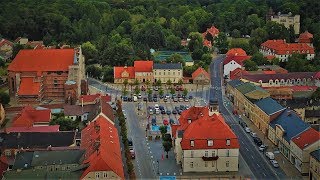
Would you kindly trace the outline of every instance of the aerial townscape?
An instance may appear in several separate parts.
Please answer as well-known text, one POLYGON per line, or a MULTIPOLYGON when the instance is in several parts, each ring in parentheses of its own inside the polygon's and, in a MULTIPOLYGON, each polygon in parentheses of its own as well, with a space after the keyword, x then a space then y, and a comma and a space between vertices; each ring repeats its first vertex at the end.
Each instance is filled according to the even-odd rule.
POLYGON ((172 0, 54 0, 48 1, 26 0, 0 0, 0 180, 18 180, 57 179, 61 180, 118 179, 155 179, 164 180, 187 179, 247 179, 270 180, 283 179, 320 180, 320 1, 312 0, 299 1, 295 0, 172 0))

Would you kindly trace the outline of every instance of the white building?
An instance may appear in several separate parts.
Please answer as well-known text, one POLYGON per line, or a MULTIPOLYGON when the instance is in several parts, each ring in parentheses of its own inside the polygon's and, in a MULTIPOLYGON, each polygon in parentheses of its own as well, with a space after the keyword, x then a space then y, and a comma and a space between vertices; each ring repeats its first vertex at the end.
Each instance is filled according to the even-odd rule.
POLYGON ((238 171, 239 151, 239 143, 237 137, 227 124, 224 121, 223 117, 219 114, 217 102, 212 102, 211 100, 209 107, 193 107, 183 112, 179 120, 181 125, 172 126, 172 133, 174 137, 174 149, 177 163, 182 165, 183 172, 225 172, 238 171))
POLYGON ((224 63, 224 76, 230 77, 230 72, 231 72, 238 68, 242 69, 243 65, 243 63, 245 60, 249 60, 250 58, 250 56, 229 56, 225 58, 224 63))
POLYGON ((162 83, 166 83, 169 79, 172 83, 178 83, 180 79, 181 81, 183 78, 183 71, 182 64, 180 63, 166 63, 162 64, 154 64, 153 70, 154 82, 161 80, 162 83))

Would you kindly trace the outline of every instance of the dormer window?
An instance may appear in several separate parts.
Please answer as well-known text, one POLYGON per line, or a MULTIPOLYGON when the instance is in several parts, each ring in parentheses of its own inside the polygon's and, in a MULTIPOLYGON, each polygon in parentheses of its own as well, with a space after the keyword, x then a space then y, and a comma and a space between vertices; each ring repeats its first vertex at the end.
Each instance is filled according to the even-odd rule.
POLYGON ((190 146, 193 147, 194 147, 194 140, 190 140, 190 146))
POLYGON ((208 140, 207 142, 208 146, 213 146, 213 140, 208 140))
POLYGON ((229 146, 230 144, 230 139, 227 139, 226 141, 226 145, 229 146))

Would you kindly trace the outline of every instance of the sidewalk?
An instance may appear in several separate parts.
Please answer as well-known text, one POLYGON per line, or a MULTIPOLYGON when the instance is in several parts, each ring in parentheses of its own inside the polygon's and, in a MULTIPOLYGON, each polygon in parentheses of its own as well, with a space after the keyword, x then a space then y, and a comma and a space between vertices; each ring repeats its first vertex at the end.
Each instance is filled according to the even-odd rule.
POLYGON ((262 140, 263 144, 268 145, 268 147, 265 152, 267 151, 271 151, 274 152, 275 158, 275 159, 278 163, 280 167, 286 175, 290 177, 291 178, 297 178, 301 179, 303 178, 301 174, 288 159, 287 159, 278 151, 278 147, 271 142, 268 138, 267 135, 264 135, 248 118, 242 115, 241 118, 248 126, 252 131, 256 133, 258 137, 262 140))

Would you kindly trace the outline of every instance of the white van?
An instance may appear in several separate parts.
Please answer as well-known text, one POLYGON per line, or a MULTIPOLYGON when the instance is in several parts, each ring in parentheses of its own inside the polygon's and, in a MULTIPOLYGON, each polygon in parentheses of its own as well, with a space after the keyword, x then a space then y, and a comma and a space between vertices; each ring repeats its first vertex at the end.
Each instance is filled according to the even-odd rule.
POLYGON ((154 108, 156 109, 154 110, 159 110, 159 105, 157 104, 155 104, 154 108))
POLYGON ((137 96, 133 96, 133 101, 136 102, 137 102, 138 99, 137 96))
POLYGON ((274 156, 273 152, 267 152, 265 153, 266 157, 267 157, 271 160, 274 160, 274 156))

